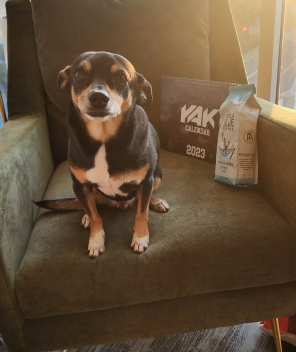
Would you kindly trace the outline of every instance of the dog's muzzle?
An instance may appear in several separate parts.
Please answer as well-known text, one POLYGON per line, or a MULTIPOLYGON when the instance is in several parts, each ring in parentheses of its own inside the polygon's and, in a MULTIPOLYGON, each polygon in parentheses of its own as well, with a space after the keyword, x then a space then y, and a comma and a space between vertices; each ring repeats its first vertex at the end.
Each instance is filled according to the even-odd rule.
POLYGON ((109 97, 104 92, 96 91, 91 91, 90 93, 89 91, 89 96, 88 96, 91 106, 97 109, 104 109, 107 105, 109 101, 109 97))

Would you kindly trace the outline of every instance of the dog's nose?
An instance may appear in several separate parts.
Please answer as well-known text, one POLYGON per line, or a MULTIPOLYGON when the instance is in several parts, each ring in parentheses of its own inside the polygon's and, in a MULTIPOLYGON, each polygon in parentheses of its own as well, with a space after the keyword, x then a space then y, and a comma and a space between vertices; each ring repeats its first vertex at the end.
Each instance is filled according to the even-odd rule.
POLYGON ((92 106, 99 109, 105 108, 109 100, 109 97, 105 94, 101 92, 90 92, 89 95, 89 100, 92 106))

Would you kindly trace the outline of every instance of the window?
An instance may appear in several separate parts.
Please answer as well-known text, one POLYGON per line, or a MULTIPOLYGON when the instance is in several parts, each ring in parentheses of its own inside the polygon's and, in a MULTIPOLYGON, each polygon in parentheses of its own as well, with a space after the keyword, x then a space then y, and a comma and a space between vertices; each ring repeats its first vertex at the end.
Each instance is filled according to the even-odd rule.
POLYGON ((258 69, 259 40, 260 28, 260 0, 230 0, 230 4, 233 17, 240 44, 244 62, 249 83, 257 85, 258 69))
POLYGON ((281 105, 292 109, 296 109, 296 0, 286 0, 285 9, 284 25, 283 36, 283 44, 281 65, 280 80, 279 85, 280 83, 279 105, 281 105))
POLYGON ((292 109, 296 109, 296 8, 296 0, 230 0, 230 4, 241 48, 249 83, 253 83, 258 88, 259 96, 272 102, 277 102, 281 105, 292 109), (262 58, 258 64, 259 52, 262 58), (283 28, 282 37, 280 36, 281 28, 283 28), (260 17, 261 6, 263 11, 260 17), (260 36, 260 23, 261 25, 261 39, 260 36), (281 66, 277 65, 280 61, 281 66), (258 73, 258 66, 259 64, 259 76, 258 73), (282 9, 285 9, 282 15, 282 9))

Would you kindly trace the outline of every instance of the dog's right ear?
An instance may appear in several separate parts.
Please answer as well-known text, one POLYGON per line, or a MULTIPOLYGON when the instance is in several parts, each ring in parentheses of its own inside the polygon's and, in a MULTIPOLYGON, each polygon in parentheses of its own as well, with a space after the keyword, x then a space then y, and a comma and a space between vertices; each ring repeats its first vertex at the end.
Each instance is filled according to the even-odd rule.
POLYGON ((153 99, 152 88, 150 83, 146 80, 142 74, 136 73, 137 74, 138 88, 137 95, 137 99, 136 104, 137 104, 143 107, 150 107, 152 103, 153 99))
POLYGON ((71 90, 70 77, 70 70, 71 66, 66 66, 64 69, 59 72, 58 79, 58 84, 59 88, 63 93, 70 94, 71 90))

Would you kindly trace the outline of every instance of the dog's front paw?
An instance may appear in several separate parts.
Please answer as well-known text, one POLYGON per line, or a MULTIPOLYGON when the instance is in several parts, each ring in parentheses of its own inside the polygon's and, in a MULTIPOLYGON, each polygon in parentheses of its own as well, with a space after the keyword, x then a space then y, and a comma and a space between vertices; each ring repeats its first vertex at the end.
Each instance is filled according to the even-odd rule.
POLYGON ((144 252, 148 247, 149 243, 149 233, 146 235, 140 237, 138 236, 136 231, 134 231, 131 247, 133 247, 134 251, 140 253, 144 252))
POLYGON ((90 227, 90 220, 88 215, 86 214, 85 214, 82 219, 81 223, 84 228, 86 228, 90 227))
POLYGON ((150 201, 149 208, 157 212, 163 212, 161 213, 167 212, 170 208, 168 204, 165 200, 157 198, 156 198, 152 196, 150 201))
POLYGON ((93 236, 91 235, 90 237, 88 246, 89 256, 93 258, 98 257, 100 254, 105 252, 105 233, 103 229, 97 233, 93 236))

